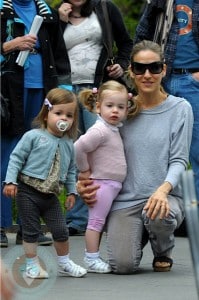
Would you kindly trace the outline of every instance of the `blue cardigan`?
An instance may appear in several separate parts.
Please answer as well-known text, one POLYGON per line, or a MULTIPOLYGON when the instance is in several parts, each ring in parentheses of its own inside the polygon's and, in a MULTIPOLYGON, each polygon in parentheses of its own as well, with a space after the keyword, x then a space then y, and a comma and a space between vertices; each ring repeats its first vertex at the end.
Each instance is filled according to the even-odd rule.
POLYGON ((17 180, 19 173, 25 174, 25 175, 43 180, 47 178, 51 167, 53 163, 58 146, 59 146, 61 159, 60 164, 60 182, 64 183, 66 187, 68 194, 72 193, 76 194, 76 167, 75 162, 73 140, 66 137, 57 137, 51 134, 46 130, 38 129, 34 129, 25 133, 14 149, 10 157, 6 176, 5 183, 17 183, 17 180))

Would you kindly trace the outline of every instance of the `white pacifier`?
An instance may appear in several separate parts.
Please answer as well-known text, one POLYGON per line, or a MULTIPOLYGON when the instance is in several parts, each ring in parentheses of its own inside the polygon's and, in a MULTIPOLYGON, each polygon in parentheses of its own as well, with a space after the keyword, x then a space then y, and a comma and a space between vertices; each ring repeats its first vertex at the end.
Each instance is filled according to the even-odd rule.
POLYGON ((66 121, 61 120, 57 121, 56 125, 59 130, 59 131, 64 132, 68 129, 69 125, 70 124, 66 121))

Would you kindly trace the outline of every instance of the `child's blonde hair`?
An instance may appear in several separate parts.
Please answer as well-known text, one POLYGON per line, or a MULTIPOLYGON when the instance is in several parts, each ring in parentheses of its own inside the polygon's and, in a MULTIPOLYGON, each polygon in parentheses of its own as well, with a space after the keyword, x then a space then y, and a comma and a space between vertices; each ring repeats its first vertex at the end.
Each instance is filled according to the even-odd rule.
POLYGON ((128 105, 128 113, 127 118, 129 118, 136 115, 140 110, 139 104, 135 103, 133 99, 132 94, 128 92, 127 88, 122 84, 117 81, 113 80, 109 80, 101 85, 98 90, 95 88, 91 90, 92 89, 84 89, 79 92, 78 97, 80 102, 91 112, 95 112, 96 102, 102 103, 104 94, 107 91, 115 91, 127 93, 126 94, 128 105))
MULTIPOLYGON (((52 106, 55 105, 63 104, 74 103, 76 104, 74 117, 74 121, 71 127, 68 131, 64 132, 64 135, 66 135, 70 138, 74 139, 77 137, 78 125, 78 110, 77 99, 74 93, 68 90, 67 90, 60 88, 55 88, 50 90, 46 96, 46 97, 52 106)), ((32 125, 37 128, 43 128, 43 129, 47 128, 47 123, 46 119, 48 115, 49 109, 50 109, 48 105, 43 104, 43 105, 39 113, 34 119, 32 125)))

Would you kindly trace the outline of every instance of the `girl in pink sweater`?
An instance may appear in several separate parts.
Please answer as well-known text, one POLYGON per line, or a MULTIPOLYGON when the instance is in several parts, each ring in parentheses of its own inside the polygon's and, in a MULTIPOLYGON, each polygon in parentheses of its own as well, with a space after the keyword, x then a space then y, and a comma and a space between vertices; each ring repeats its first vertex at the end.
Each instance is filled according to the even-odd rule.
MULTIPOLYGON (((101 185, 97 192, 97 202, 93 207, 89 207, 89 215, 87 228, 85 236, 86 242, 86 248, 84 262, 89 272, 102 273, 108 273, 112 271, 109 264, 101 259, 99 255, 99 247, 101 234, 103 230, 107 216, 110 210, 113 201, 116 197, 122 187, 122 183, 126 176, 127 167, 125 157, 123 143, 118 128, 122 126, 122 121, 126 119, 128 110, 129 96, 128 92, 125 86, 115 81, 108 81, 102 84, 98 91, 95 89, 91 90, 87 89, 82 90, 79 95, 80 101, 91 111, 95 111, 99 114, 96 123, 83 135, 75 142, 76 161, 78 170, 80 171, 79 177, 82 179, 91 178, 95 180, 95 183, 101 185)), ((133 106, 129 113, 134 114, 138 111, 137 107, 133 106)))

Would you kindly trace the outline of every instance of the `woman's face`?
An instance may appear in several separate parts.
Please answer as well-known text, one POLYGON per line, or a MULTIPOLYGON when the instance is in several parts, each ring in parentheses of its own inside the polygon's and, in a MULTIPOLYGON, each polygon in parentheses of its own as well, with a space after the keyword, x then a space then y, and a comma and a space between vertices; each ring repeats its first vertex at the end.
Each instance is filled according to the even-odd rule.
POLYGON ((86 0, 71 0, 67 1, 71 4, 73 5, 71 6, 77 7, 81 7, 88 1, 86 0))
MULTIPOLYGON (((148 64, 155 63, 154 65, 158 71, 157 72, 159 73, 154 73, 154 70, 150 71, 150 66, 149 64, 149 69, 145 68, 147 69, 142 73, 144 74, 136 74, 136 69, 133 73, 133 69, 131 74, 134 79, 136 85, 139 93, 140 92, 150 93, 152 92, 159 91, 162 79, 165 75, 166 71, 166 67, 164 64, 162 69, 160 66, 159 71, 156 65, 161 61, 159 54, 156 53, 151 50, 141 50, 141 51, 137 53, 134 57, 133 61, 136 63, 143 64, 148 64)), ((141 67, 143 67, 142 64, 141 67)))

